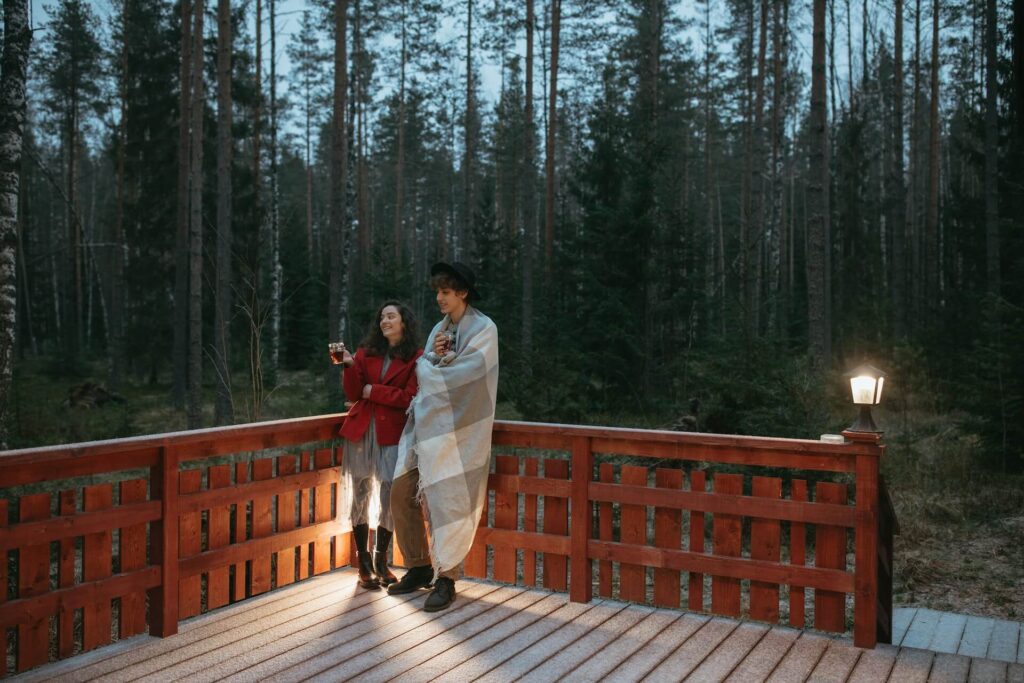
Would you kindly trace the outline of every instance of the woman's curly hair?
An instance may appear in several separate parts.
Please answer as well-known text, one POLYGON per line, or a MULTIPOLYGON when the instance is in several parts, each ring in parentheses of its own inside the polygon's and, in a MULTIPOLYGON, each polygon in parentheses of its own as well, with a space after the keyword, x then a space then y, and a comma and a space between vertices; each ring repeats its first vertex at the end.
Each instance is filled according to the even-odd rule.
POLYGON ((405 361, 409 361, 420 348, 417 323, 414 315, 409 307, 396 300, 389 300, 381 304, 372 320, 367 334, 359 345, 371 356, 383 356, 390 352, 393 357, 398 357, 405 361), (403 335, 401 341, 392 349, 380 328, 380 322, 383 309, 389 306, 393 306, 398 310, 403 326, 403 335))

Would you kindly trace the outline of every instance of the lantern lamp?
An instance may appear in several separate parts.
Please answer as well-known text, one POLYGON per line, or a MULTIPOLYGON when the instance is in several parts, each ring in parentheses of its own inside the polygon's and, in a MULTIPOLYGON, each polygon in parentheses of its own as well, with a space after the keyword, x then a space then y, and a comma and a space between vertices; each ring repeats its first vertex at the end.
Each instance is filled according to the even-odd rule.
POLYGON ((871 406, 880 404, 884 382, 886 376, 884 372, 870 365, 864 364, 847 373, 850 383, 853 403, 859 407, 859 414, 857 420, 849 427, 847 431, 880 433, 873 421, 870 410, 871 406))

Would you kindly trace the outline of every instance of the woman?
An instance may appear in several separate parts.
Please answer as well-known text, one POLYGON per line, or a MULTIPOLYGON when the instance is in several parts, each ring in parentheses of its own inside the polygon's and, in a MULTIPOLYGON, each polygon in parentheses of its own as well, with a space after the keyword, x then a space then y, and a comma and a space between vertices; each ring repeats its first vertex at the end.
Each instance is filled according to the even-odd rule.
POLYGON ((345 487, 352 493, 351 518, 358 553, 360 586, 374 591, 397 580, 387 566, 387 552, 393 533, 390 494, 397 456, 397 447, 406 419, 406 411, 417 390, 415 364, 422 351, 419 347, 413 313, 398 301, 387 301, 379 309, 369 332, 353 356, 346 351, 344 357, 343 387, 347 398, 352 404, 339 434, 347 440, 341 468, 345 487), (369 503, 376 483, 379 488, 380 514, 372 560, 368 546, 369 503))

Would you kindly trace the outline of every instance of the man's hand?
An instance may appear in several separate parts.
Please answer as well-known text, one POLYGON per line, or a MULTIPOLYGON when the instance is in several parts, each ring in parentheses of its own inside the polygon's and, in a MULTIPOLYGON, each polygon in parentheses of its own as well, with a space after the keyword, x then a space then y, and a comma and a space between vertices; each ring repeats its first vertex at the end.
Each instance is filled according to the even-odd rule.
POLYGON ((435 354, 439 356, 444 356, 448 349, 448 335, 443 331, 437 334, 434 339, 434 345, 433 349, 435 354))

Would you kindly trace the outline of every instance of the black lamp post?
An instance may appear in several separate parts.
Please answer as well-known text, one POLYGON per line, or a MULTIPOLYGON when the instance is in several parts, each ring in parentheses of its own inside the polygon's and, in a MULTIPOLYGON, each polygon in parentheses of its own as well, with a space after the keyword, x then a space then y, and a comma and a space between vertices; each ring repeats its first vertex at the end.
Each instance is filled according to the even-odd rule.
POLYGON ((857 420, 846 430, 854 432, 880 433, 871 416, 870 407, 880 403, 886 373, 866 363, 847 373, 850 381, 853 403, 860 408, 857 420))

